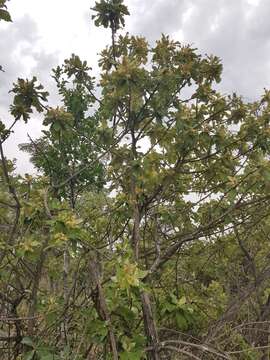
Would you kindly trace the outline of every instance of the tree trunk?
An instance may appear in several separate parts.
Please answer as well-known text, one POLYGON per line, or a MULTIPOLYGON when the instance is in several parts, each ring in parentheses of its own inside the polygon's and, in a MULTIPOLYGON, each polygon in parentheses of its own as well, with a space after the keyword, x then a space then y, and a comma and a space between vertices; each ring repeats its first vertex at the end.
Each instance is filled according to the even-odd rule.
POLYGON ((148 346, 152 347, 154 349, 150 351, 149 351, 147 355, 149 360, 159 360, 158 347, 159 340, 158 339, 158 335, 152 311, 151 304, 149 296, 146 292, 142 291, 141 293, 141 297, 143 314, 145 333, 147 337, 148 341, 148 346))
POLYGON ((110 314, 107 306, 105 297, 103 289, 100 281, 100 277, 98 271, 98 265, 96 261, 92 258, 90 258, 89 265, 90 272, 91 276, 91 279, 93 287, 96 291, 97 295, 94 299, 94 301, 97 312, 102 320, 107 322, 108 326, 109 340, 113 358, 113 360, 118 360, 118 356, 117 345, 116 340, 111 322, 110 314))

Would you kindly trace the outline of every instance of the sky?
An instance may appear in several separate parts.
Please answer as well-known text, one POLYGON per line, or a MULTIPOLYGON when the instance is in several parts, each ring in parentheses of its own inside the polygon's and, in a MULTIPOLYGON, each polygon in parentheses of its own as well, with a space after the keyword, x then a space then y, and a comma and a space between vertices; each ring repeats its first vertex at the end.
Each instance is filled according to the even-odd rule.
MULTIPOLYGON (((270 88, 270 0, 126 0, 131 16, 126 19, 126 30, 132 34, 143 35, 152 44, 164 33, 185 44, 192 44, 202 54, 213 54, 221 57, 224 68, 222 82, 219 86, 220 91, 226 94, 236 92, 242 95, 247 101, 256 100, 262 93, 264 88, 270 88)), ((7 4, 14 23, 0 22, 0 62, 6 73, 0 72, 0 119, 6 123, 10 124, 9 106, 13 99, 9 91, 18 77, 32 78, 34 74, 50 93, 50 105, 57 105, 58 101, 53 81, 49 76, 51 69, 60 64, 73 53, 78 54, 83 60, 87 60, 94 73, 98 72, 97 62, 99 53, 110 41, 110 34, 108 30, 95 27, 92 21, 90 8, 94 6, 95 1, 85 0, 12 0, 7 4)), ((12 137, 5 145, 5 151, 8 158, 17 158, 17 173, 33 172, 27 155, 18 152, 18 144, 28 141, 27 132, 34 139, 40 136, 42 128, 42 119, 35 114, 26 126, 23 122, 18 124, 12 137)))

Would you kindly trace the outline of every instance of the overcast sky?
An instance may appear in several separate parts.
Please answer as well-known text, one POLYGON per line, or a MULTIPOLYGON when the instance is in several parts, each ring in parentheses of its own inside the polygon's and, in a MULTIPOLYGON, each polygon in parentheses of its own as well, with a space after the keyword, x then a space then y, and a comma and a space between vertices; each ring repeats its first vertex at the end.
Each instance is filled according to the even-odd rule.
MULTIPOLYGON (((200 53, 215 54, 221 58, 224 66, 223 79, 220 89, 225 93, 236 92, 243 95, 247 100, 256 99, 262 92, 264 88, 270 88, 270 0, 125 0, 131 14, 127 21, 127 29, 130 33, 144 35, 152 44, 163 33, 173 36, 176 40, 195 45, 200 53)), ((83 59, 88 60, 93 69, 97 72, 97 54, 110 40, 109 31, 95 28, 92 22, 90 8, 95 5, 93 0, 46 0, 12 0, 7 4, 13 19, 13 24, 0 23, 0 62, 6 73, 0 73, 0 118, 6 122, 10 121, 8 110, 11 98, 8 93, 14 81, 19 77, 31 77, 35 74, 52 94, 51 101, 55 103, 53 82, 47 77, 52 68, 59 64, 72 53, 76 53, 83 59)), ((18 157, 17 170, 22 173, 32 170, 26 155, 18 154, 16 144, 27 141, 27 131, 34 139, 40 135, 41 127, 41 120, 35 117, 26 125, 22 124, 18 125, 12 139, 6 146, 6 153, 11 158, 18 157)))

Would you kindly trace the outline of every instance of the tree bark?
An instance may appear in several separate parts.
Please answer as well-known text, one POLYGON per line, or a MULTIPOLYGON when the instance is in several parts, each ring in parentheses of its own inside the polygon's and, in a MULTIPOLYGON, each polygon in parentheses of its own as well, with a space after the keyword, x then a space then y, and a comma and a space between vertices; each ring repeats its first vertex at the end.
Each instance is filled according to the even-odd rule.
POLYGON ((159 341, 158 339, 158 335, 152 310, 149 294, 144 291, 141 292, 141 297, 143 314, 145 333, 147 337, 148 341, 148 346, 153 348, 147 355, 148 359, 151 360, 159 360, 158 345, 159 341))
POLYGON ((109 311, 107 306, 105 297, 103 289, 100 281, 100 277, 98 271, 98 265, 94 259, 90 257, 89 266, 91 276, 92 284, 96 291, 97 295, 94 301, 97 312, 102 320, 107 322, 108 326, 109 340, 113 358, 113 360, 118 360, 119 356, 118 358, 117 344, 113 329, 111 322, 111 319, 109 311))

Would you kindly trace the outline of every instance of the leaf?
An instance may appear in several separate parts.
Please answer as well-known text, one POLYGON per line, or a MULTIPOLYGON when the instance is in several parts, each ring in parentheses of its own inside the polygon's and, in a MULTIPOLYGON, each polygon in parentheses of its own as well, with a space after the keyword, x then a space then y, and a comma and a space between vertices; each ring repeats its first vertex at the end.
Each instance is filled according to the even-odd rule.
POLYGON ((186 297, 184 296, 180 298, 177 303, 178 307, 182 307, 185 303, 186 305, 186 297))
POLYGON ((10 15, 8 11, 3 9, 0 9, 0 20, 3 20, 8 22, 12 22, 11 16, 10 15))
POLYGON ((167 313, 171 313, 175 311, 176 307, 175 304, 173 304, 169 302, 164 302, 162 307, 161 312, 163 314, 167 313))
POLYGON ((59 358, 59 356, 58 356, 54 354, 53 354, 47 350, 38 350, 37 352, 37 356, 38 355, 40 360, 58 360, 59 358))
POLYGON ((51 354, 47 354, 47 355, 40 356, 40 360, 56 360, 60 358, 55 356, 56 355, 51 354))
POLYGON ((178 329, 184 331, 188 329, 188 323, 185 317, 182 313, 178 312, 177 312, 175 316, 176 322, 178 329))
POLYGON ((143 352, 143 351, 138 350, 136 351, 126 351, 120 354, 120 360, 139 360, 144 359, 143 352))
POLYGON ((90 336, 93 342, 98 343, 102 343, 102 342, 107 335, 108 333, 106 322, 97 319, 89 322, 88 327, 88 333, 90 336))
POLYGON ((122 318, 123 316, 124 318, 127 322, 131 322, 131 321, 135 320, 135 315, 133 311, 131 310, 126 306, 120 306, 114 311, 116 312, 120 314, 121 314, 122 318))
POLYGON ((34 346, 33 340, 29 337, 24 337, 21 342, 23 345, 26 345, 30 347, 34 348, 35 344, 34 346))
POLYGON ((23 360, 32 360, 34 357, 36 353, 36 352, 37 351, 33 350, 29 352, 24 355, 23 360))

